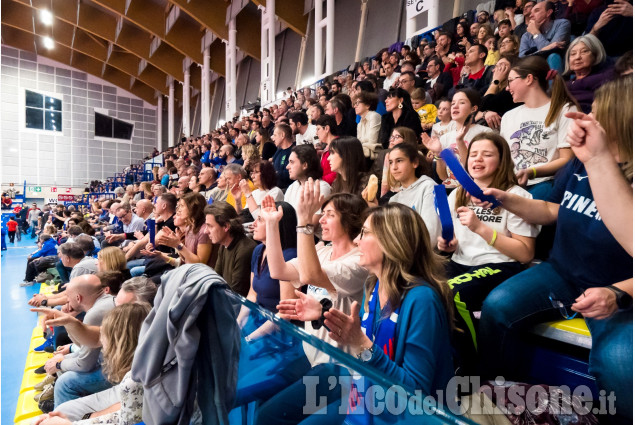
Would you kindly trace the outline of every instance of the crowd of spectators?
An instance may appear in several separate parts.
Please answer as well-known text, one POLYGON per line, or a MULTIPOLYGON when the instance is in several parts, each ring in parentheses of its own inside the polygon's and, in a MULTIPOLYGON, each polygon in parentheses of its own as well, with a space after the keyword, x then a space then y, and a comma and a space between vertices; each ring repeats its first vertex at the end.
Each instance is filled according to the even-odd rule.
MULTIPOLYGON (((618 223, 633 201, 611 208, 612 198, 601 191, 628 196, 632 178, 632 4, 626 1, 496 1, 496 11, 465 14, 413 44, 386 50, 314 88, 287 91, 283 100, 226 123, 210 133, 186 138, 163 152, 164 165, 154 168, 152 181, 130 181, 114 190, 115 199, 97 198, 85 212, 63 207, 29 210, 18 228, 37 231, 41 248, 28 259, 24 285, 32 284, 38 274, 56 266, 62 283, 58 294, 34 297, 29 303, 47 315, 42 327, 56 354, 43 368, 52 389, 39 403, 48 412, 38 424, 99 416, 93 423, 105 423, 116 414, 122 424, 141 422, 139 398, 144 389, 129 374, 140 322, 164 273, 187 264, 202 263, 215 270, 232 290, 285 319, 299 323, 311 334, 357 357, 399 383, 435 396, 455 373, 514 379, 524 367, 518 354, 523 333, 534 324, 578 314, 586 319, 593 339, 589 366, 600 389, 616 394, 617 415, 610 420, 632 423, 632 240, 618 223), (442 157, 444 148, 454 154, 477 185, 501 204, 495 205, 467 191, 442 157), (452 239, 444 239, 435 206, 435 187, 444 184, 455 230, 452 239)), ((297 423, 304 419, 301 375, 346 374, 313 347, 306 346, 300 372, 259 402, 257 423, 297 423)), ((266 324, 246 325, 248 314, 243 310, 237 319, 248 341, 266 336, 266 324)), ((91 183, 91 192, 106 191, 112 181, 91 183)), ((324 392, 329 403, 339 403, 340 390, 324 392)))

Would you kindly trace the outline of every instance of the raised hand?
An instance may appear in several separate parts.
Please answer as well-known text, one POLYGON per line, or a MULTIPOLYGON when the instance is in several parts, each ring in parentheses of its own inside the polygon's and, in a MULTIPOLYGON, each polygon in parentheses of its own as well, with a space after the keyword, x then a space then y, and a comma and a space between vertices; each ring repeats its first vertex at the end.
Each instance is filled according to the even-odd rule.
POLYGON ((293 299, 281 300, 277 307, 280 317, 287 320, 291 320, 310 321, 317 320, 321 317, 322 311, 322 305, 318 300, 311 296, 296 290, 294 292, 298 299, 293 299))
POLYGON ((497 80, 501 81, 507 78, 510 68, 509 63, 506 61, 499 61, 495 66, 492 78, 492 80, 497 80))
POLYGON ((274 199, 268 195, 263 200, 261 204, 261 210, 260 215, 266 222, 271 223, 278 223, 282 219, 283 215, 283 211, 281 206, 277 208, 276 207, 274 199))
POLYGON ((163 245, 175 248, 180 244, 180 238, 171 229, 167 227, 163 227, 162 231, 158 234, 155 239, 155 243, 159 245, 163 245))
POLYGON ((324 324, 330 331, 329 336, 341 345, 360 347, 370 345, 370 341, 361 328, 359 313, 360 309, 359 303, 355 301, 351 306, 351 314, 349 315, 334 308, 332 308, 324 314, 325 318, 324 324))
POLYGON ((251 191, 251 190, 247 181, 248 180, 242 179, 241 179, 238 184, 242 193, 246 195, 247 195, 252 192, 251 191))
POLYGON ((606 132, 594 118, 592 114, 584 114, 580 112, 569 112, 564 115, 573 120, 569 126, 567 134, 567 141, 571 146, 573 152, 581 162, 586 163, 594 158, 604 155, 610 155, 606 139, 606 132))
POLYGON ((303 225, 312 223, 313 217, 317 211, 319 211, 324 198, 321 194, 320 181, 310 178, 301 186, 300 197, 297 209, 298 224, 303 225))
POLYGON ((71 314, 56 309, 46 308, 33 308, 29 311, 45 314, 44 325, 48 327, 50 326, 54 327, 67 325, 70 323, 77 321, 77 319, 71 314))
POLYGON ((438 156, 443 149, 440 140, 434 132, 432 136, 428 136, 426 133, 422 133, 421 136, 423 145, 430 151, 435 155, 438 156))
POLYGON ((232 195, 237 202, 242 198, 242 191, 239 185, 239 183, 236 183, 238 184, 233 185, 230 190, 232 195))

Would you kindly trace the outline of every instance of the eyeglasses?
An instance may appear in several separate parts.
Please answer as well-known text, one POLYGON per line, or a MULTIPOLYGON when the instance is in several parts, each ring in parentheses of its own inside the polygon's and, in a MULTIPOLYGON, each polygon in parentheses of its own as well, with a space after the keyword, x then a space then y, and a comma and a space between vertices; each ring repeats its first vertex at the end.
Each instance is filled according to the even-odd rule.
POLYGON ((558 309, 561 315, 565 320, 569 320, 575 318, 577 315, 577 311, 570 314, 567 308, 573 304, 566 304, 556 298, 555 294, 552 291, 549 295, 549 299, 554 309, 558 309))
POLYGON ((524 77, 519 77, 521 76, 513 78, 508 78, 508 83, 510 83, 515 80, 517 79, 521 79, 524 77))
POLYGON ((398 134, 396 135, 391 135, 389 139, 390 140, 394 140, 398 139, 403 138, 403 136, 398 134))
POLYGON ((360 232, 360 239, 363 239, 365 235, 370 234, 374 233, 373 232, 366 228, 362 227, 361 231, 360 232))

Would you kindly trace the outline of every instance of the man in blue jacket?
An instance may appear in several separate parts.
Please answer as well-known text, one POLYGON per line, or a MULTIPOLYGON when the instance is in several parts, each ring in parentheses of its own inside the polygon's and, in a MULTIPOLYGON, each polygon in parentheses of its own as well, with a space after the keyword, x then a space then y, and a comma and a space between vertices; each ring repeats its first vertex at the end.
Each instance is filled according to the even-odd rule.
POLYGON ((41 234, 39 238, 40 240, 40 249, 33 253, 28 258, 24 281, 19 285, 22 287, 31 286, 35 283, 34 280, 38 272, 35 260, 39 258, 50 256, 57 255, 57 241, 48 234, 41 234))

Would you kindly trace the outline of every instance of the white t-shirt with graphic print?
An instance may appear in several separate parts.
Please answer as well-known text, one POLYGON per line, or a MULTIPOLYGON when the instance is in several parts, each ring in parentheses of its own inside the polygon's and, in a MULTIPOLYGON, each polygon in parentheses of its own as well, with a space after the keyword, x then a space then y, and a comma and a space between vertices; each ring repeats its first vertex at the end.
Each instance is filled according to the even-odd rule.
MULTIPOLYGON (((502 253, 492 246, 479 235, 471 231, 468 227, 461 224, 455 209, 456 198, 458 190, 454 190, 448 197, 448 201, 453 218, 454 232, 458 242, 458 246, 452 257, 453 262, 468 266, 474 266, 491 263, 515 262, 515 260, 502 253)), ((541 226, 528 224, 523 219, 503 208, 489 209, 479 207, 470 203, 468 207, 473 211, 481 221, 491 228, 497 231, 498 235, 511 236, 511 233, 528 237, 536 237, 540 231, 541 226)), ((513 186, 507 192, 531 199, 532 195, 519 186, 513 186)))
MULTIPOLYGON (((576 112, 577 108, 570 104, 563 107, 558 118, 549 126, 545 128, 545 122, 551 103, 536 108, 530 108, 523 105, 517 107, 504 114, 501 121, 500 134, 506 139, 509 144, 516 171, 540 166, 559 158, 558 149, 571 147, 566 140, 566 136, 571 119, 565 117, 566 112, 576 112)), ((527 185, 532 185, 552 179, 553 175, 529 180, 527 185)))

